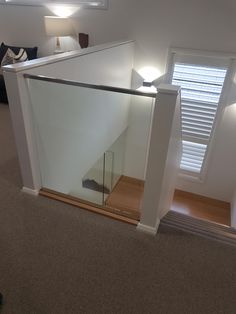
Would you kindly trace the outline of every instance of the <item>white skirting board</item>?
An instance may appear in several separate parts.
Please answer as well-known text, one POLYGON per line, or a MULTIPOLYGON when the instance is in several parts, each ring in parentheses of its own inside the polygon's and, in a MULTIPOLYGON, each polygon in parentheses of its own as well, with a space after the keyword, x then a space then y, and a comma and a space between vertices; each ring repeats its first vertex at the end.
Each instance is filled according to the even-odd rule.
POLYGON ((35 196, 38 196, 39 192, 40 191, 32 189, 25 187, 23 187, 22 190, 22 192, 35 196))
POLYGON ((139 223, 137 226, 137 230, 140 231, 147 233, 154 236, 156 235, 160 222, 161 221, 158 221, 155 227, 153 227, 139 223))

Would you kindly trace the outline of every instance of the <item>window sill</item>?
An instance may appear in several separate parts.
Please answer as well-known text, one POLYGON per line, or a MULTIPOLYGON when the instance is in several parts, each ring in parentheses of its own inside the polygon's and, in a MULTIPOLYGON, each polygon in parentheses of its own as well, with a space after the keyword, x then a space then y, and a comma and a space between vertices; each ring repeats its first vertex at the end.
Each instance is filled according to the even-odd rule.
POLYGON ((180 172, 178 175, 178 178, 182 179, 195 183, 201 183, 201 185, 204 181, 203 178, 199 177, 201 176, 198 177, 193 175, 180 172))

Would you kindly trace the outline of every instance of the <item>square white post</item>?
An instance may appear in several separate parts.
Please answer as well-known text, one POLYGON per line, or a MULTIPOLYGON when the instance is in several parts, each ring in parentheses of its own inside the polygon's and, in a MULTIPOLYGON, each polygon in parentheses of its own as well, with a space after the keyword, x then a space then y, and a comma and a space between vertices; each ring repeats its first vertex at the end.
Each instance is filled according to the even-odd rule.
POLYGON ((161 218, 169 211, 173 197, 177 175, 179 167, 181 154, 181 143, 180 120, 180 87, 164 84, 163 84, 158 88, 158 92, 153 117, 149 153, 143 203, 140 222, 137 228, 152 234, 156 234, 161 218))

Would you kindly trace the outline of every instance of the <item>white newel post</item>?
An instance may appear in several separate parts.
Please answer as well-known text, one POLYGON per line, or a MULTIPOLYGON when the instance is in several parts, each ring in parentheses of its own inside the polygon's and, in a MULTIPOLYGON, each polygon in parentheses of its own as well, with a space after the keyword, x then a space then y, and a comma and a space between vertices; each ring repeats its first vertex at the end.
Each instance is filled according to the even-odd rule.
POLYGON ((4 77, 6 85, 13 128, 17 149, 23 184, 23 191, 30 194, 37 195, 41 187, 41 181, 39 164, 33 125, 29 95, 27 88, 27 84, 21 72, 9 71, 4 71, 4 77))
POLYGON ((177 175, 179 167, 181 155, 181 143, 180 120, 180 87, 165 84, 159 85, 156 101, 153 118, 149 153, 143 203, 140 222, 138 226, 138 230, 145 231, 151 234, 156 234, 161 218, 169 211, 173 197, 177 175))

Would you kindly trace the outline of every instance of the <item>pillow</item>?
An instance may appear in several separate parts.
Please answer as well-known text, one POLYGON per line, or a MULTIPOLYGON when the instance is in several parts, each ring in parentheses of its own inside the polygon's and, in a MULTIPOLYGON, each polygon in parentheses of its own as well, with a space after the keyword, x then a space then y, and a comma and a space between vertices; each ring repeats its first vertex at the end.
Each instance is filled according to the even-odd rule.
POLYGON ((22 48, 26 51, 28 59, 29 60, 36 59, 37 57, 37 52, 38 48, 36 47, 31 48, 27 47, 26 48, 24 47, 9 46, 2 43, 0 47, 0 62, 1 64, 2 60, 6 53, 9 47, 15 54, 18 54, 21 48, 22 48))
POLYGON ((18 54, 15 54, 9 47, 3 58, 1 62, 1 66, 7 65, 9 64, 13 64, 26 61, 28 60, 28 57, 26 52, 25 49, 21 48, 18 54))

